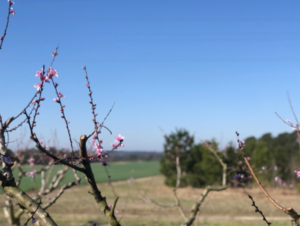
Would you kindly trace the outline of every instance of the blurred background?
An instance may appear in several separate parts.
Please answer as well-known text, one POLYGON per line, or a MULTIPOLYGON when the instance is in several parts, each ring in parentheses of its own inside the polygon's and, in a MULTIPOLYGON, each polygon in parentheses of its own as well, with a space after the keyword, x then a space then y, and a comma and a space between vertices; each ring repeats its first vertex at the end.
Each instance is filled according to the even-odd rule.
MULTIPOLYGON (((229 187, 222 195, 212 195, 199 217, 203 225, 220 225, 217 219, 227 219, 224 225, 254 225, 265 225, 254 212, 246 193, 250 191, 256 194, 254 198, 277 225, 290 225, 290 221, 263 199, 237 148, 235 131, 240 132, 240 139, 246 141, 245 152, 260 181, 276 195, 276 199, 296 209, 299 187, 297 177, 300 157, 299 143, 295 129, 297 122, 292 110, 297 114, 300 110, 298 103, 299 91, 300 31, 299 2, 215 0, 209 1, 86 1, 16 1, 13 7, 16 15, 11 15, 8 29, 0 54, 0 84, 2 96, 0 100, 0 113, 4 120, 17 115, 24 109, 36 92, 34 85, 41 81, 34 75, 44 66, 48 68, 52 60, 52 53, 58 45, 58 54, 53 65, 58 74, 58 90, 66 96, 62 99, 75 148, 81 135, 91 133, 94 128, 83 66, 86 66, 97 114, 97 121, 102 122, 114 103, 114 107, 104 124, 113 132, 103 129, 100 135, 105 150, 110 150, 116 136, 120 134, 125 137, 123 147, 109 154, 107 161, 110 165, 106 168, 99 164, 93 165, 99 183, 106 183, 111 179, 115 185, 115 193, 109 185, 103 188, 111 203, 117 192, 122 206, 119 210, 124 216, 124 222, 128 225, 168 225, 182 222, 176 209, 166 210, 144 204, 153 198, 168 205, 173 204, 172 189, 176 183, 177 176, 175 158, 180 154, 182 171, 181 184, 178 194, 187 213, 207 185, 220 185, 222 178, 222 167, 204 143, 213 148, 228 166, 226 179, 229 187)), ((71 151, 68 134, 57 103, 52 100, 56 97, 54 88, 48 82, 44 88, 41 106, 34 131, 52 153, 67 154, 71 151)), ((106 225, 98 219, 91 200, 82 202, 86 189, 85 185, 69 192, 59 205, 51 210, 61 224, 70 225, 91 225, 92 221, 106 225), (86 216, 80 216, 83 209, 70 207, 79 205, 90 208, 86 216), (74 194, 79 197, 78 204, 71 205, 68 201, 74 194), (65 216, 60 213, 62 208, 68 212, 65 216)), ((28 159, 34 158, 36 166, 25 166, 24 171, 39 170, 40 165, 47 164, 49 160, 37 152, 29 138, 29 132, 26 124, 9 135, 9 148, 18 156, 23 155, 23 164, 29 165, 28 159)), ((9 3, 3 0, 0 4, 0 26, 4 31, 9 3)), ((27 176, 22 189, 34 192, 40 185, 38 174, 35 186, 27 176)), ((60 185, 73 180, 72 173, 68 173, 60 185)), ((22 116, 10 126, 16 126, 26 117, 22 116)), ((57 165, 53 172, 51 179, 61 166, 57 165)), ((0 220, 4 225, 5 219, 0 214, 0 220)))

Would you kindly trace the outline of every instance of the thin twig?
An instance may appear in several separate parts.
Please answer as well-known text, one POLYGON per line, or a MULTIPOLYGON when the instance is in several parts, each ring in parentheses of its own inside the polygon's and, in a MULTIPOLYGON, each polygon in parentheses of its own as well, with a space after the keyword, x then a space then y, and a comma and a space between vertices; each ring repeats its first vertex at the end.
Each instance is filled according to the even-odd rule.
POLYGON ((8 27, 9 23, 9 19, 11 12, 11 7, 12 3, 10 0, 8 3, 8 12, 6 25, 3 36, 1 36, 0 41, 0 48, 1 50, 2 46, 5 36, 6 38, 6 34, 8 27))
POLYGON ((255 208, 255 212, 256 212, 260 213, 263 218, 264 221, 270 226, 271 224, 271 222, 268 222, 264 215, 262 211, 259 210, 257 206, 256 206, 254 201, 252 197, 248 194, 248 196, 252 201, 252 206, 256 207, 255 208))
MULTIPOLYGON (((299 218, 299 216, 295 210, 291 207, 288 207, 286 208, 277 203, 268 193, 263 186, 262 186, 253 170, 253 169, 248 160, 244 152, 244 150, 243 146, 245 145, 244 143, 239 141, 239 139, 237 139, 239 147, 239 149, 243 157, 245 162, 249 169, 253 177, 258 185, 262 191, 266 196, 269 201, 277 208, 283 212, 291 216, 298 226, 299 226, 297 222, 299 218)), ((239 133, 237 131, 236 133, 237 137, 239 137, 239 133)))

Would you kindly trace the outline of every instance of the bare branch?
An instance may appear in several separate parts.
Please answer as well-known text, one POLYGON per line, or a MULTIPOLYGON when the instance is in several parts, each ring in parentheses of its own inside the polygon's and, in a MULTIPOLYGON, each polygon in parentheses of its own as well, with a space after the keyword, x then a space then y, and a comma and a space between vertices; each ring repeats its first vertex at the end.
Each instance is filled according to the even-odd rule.
MULTIPOLYGON (((262 191, 266 196, 269 201, 277 208, 283 212, 291 216, 296 223, 298 222, 299 216, 295 210, 291 207, 284 207, 277 203, 269 194, 261 184, 258 179, 256 175, 253 170, 253 169, 248 160, 244 152, 244 149, 242 145, 240 143, 238 138, 239 145, 239 149, 243 157, 245 162, 249 169, 256 182, 262 191)), ((239 134, 240 133, 236 132, 237 136, 239 136, 239 134)))
POLYGON ((85 176, 86 174, 86 179, 90 186, 92 190, 92 192, 88 192, 93 195, 96 202, 100 208, 103 213, 104 211, 104 213, 108 220, 111 225, 112 226, 119 226, 121 225, 116 218, 114 214, 114 209, 116 205, 117 201, 117 199, 115 200, 114 207, 110 209, 106 201, 106 197, 103 197, 97 186, 90 164, 90 162, 87 155, 86 145, 87 137, 86 135, 82 135, 80 138, 80 157, 82 157, 82 162, 84 170, 85 176))

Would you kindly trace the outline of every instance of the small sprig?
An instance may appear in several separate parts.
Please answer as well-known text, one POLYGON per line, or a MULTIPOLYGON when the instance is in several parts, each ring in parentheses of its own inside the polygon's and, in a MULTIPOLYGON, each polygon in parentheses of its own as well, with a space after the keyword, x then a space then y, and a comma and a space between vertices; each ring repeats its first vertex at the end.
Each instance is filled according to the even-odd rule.
POLYGON ((252 206, 256 207, 255 208, 255 212, 256 212, 260 213, 263 218, 264 221, 269 225, 271 225, 271 222, 268 222, 264 215, 262 211, 259 210, 257 206, 256 206, 254 201, 252 197, 248 194, 248 196, 252 201, 252 206))
POLYGON ((4 32, 4 33, 0 38, 0 48, 1 50, 4 39, 6 35, 7 30, 9 22, 10 14, 16 15, 15 14, 15 12, 13 8, 11 7, 14 3, 13 1, 9 0, 8 1, 8 12, 6 26, 4 32))
POLYGON ((90 100, 89 102, 91 105, 92 112, 93 118, 92 120, 94 124, 94 135, 93 139, 98 142, 98 146, 101 147, 101 143, 98 137, 99 132, 100 134, 100 129, 98 132, 98 127, 99 123, 97 122, 96 118, 98 114, 95 113, 96 106, 97 105, 93 103, 92 92, 90 85, 89 79, 88 78, 88 74, 85 66, 81 68, 85 71, 85 77, 87 81, 87 83, 86 85, 89 91, 90 100))
POLYGON ((62 113, 61 118, 64 119, 68 133, 69 137, 70 144, 72 152, 73 157, 74 155, 74 150, 72 141, 71 136, 71 134, 68 123, 69 124, 71 122, 66 119, 65 111, 64 111, 66 106, 62 104, 61 99, 61 98, 65 97, 62 93, 57 90, 58 83, 55 83, 53 79, 53 77, 58 77, 57 72, 57 71, 52 68, 52 65, 55 59, 58 54, 57 52, 58 48, 58 46, 57 46, 55 51, 52 53, 53 59, 49 68, 47 72, 47 78, 52 81, 53 86, 55 90, 57 97, 57 98, 52 99, 60 105, 60 109, 59 109, 61 112, 62 113))

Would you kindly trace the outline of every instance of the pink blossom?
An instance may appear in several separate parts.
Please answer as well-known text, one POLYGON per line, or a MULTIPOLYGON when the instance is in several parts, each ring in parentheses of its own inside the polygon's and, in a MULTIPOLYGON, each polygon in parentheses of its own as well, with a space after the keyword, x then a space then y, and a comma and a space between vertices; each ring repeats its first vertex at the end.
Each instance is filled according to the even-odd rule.
POLYGON ((93 137, 92 138, 92 139, 96 139, 97 137, 97 133, 94 133, 93 137))
POLYGON ((35 170, 33 170, 27 173, 26 174, 26 175, 31 177, 32 178, 33 178, 37 171, 35 170))
POLYGON ((97 149, 102 149, 102 146, 100 144, 94 143, 94 148, 97 149))
POLYGON ((293 126, 292 127, 291 125, 291 129, 294 130, 297 128, 293 126))
POLYGON ((10 13, 14 15, 15 15, 15 12, 13 8, 11 6, 10 13))
POLYGON ((37 83, 39 84, 35 84, 34 87, 35 89, 36 87, 38 92, 39 91, 42 85, 41 83, 37 83))
POLYGON ((65 97, 61 92, 58 92, 58 95, 60 98, 65 97))
POLYGON ((63 158, 67 158, 67 154, 65 154, 64 153, 63 158))
POLYGON ((51 67, 50 66, 49 71, 47 74, 48 79, 51 79, 53 76, 58 77, 57 71, 51 67))
POLYGON ((287 118, 286 123, 289 123, 291 121, 288 119, 287 118))
POLYGON ((113 143, 111 144, 114 149, 117 148, 118 145, 113 143))
POLYGON ((120 142, 124 140, 124 139, 123 135, 122 137, 120 133, 116 138, 115 136, 115 142, 120 142))
POLYGON ((300 171, 296 171, 297 177, 298 178, 300 178, 300 171))
POLYGON ((56 57, 58 55, 57 51, 54 51, 52 54, 53 57, 56 57))
POLYGON ((121 143, 120 147, 124 147, 124 145, 125 144, 121 143))
POLYGON ((60 100, 61 99, 57 98, 52 99, 56 102, 60 102, 60 100))
POLYGON ((71 123, 69 122, 71 121, 67 121, 67 124, 71 123))
POLYGON ((35 105, 37 101, 38 103, 38 100, 36 99, 32 101, 32 104, 35 105))
POLYGON ((103 149, 98 149, 97 148, 96 153, 98 156, 101 154, 102 150, 103 149))
POLYGON ((47 80, 49 80, 47 76, 41 76, 40 79, 43 83, 44 82, 51 83, 47 80))
POLYGON ((45 148, 48 152, 50 149, 48 143, 45 148))
POLYGON ((28 161, 31 167, 34 166, 34 160, 35 162, 34 158, 31 157, 28 161))
POLYGON ((244 141, 240 141, 239 143, 240 147, 244 147, 245 146, 245 142, 244 141))
POLYGON ((42 69, 38 71, 37 70, 35 77, 39 77, 43 75, 43 69, 42 69))
POLYGON ((46 99, 43 97, 41 97, 40 100, 43 101, 46 99))

